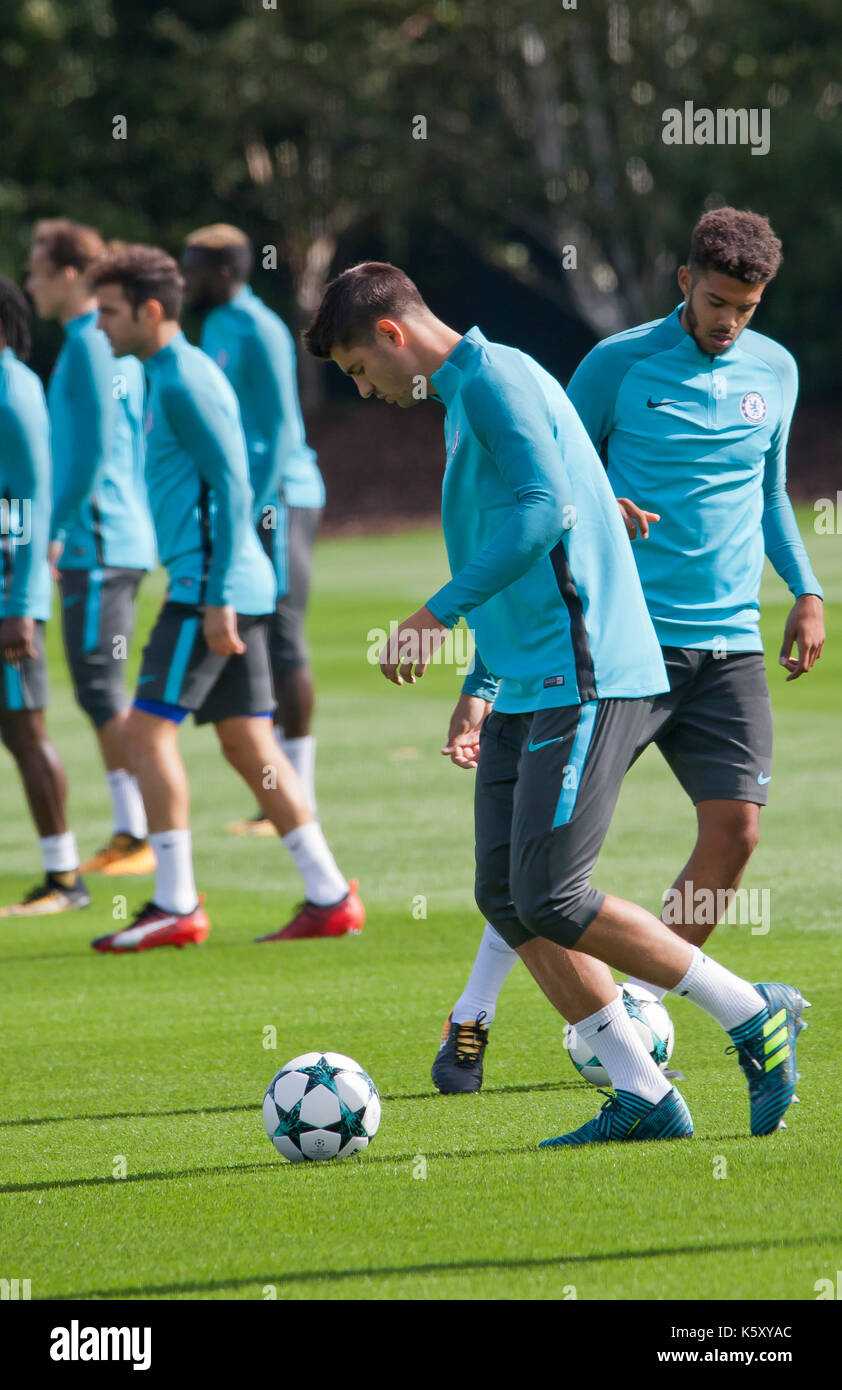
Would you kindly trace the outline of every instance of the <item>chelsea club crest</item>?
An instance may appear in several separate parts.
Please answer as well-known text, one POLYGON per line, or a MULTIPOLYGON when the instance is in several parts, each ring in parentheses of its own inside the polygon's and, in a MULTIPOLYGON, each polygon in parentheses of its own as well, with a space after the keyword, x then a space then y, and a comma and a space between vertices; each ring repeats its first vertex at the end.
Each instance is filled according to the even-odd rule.
POLYGON ((744 419, 751 424, 758 424, 765 420, 767 412, 767 406, 764 396, 756 391, 750 391, 743 396, 740 402, 740 410, 744 419))

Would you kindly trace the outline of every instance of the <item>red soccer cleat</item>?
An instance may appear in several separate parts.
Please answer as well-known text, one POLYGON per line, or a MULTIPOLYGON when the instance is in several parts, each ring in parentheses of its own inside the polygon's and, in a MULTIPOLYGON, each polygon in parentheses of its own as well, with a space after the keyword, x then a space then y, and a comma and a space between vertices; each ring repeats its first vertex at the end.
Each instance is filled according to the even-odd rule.
POLYGON ((208 935, 211 924, 200 902, 191 913, 179 916, 161 909, 151 901, 145 905, 131 924, 122 930, 95 939, 91 944, 96 951, 117 953, 141 951, 161 946, 171 946, 182 947, 186 944, 203 942, 208 935))
POLYGON ((358 881, 350 881, 348 894, 335 905, 319 906, 309 902, 305 902, 290 923, 278 931, 255 939, 260 942, 288 940, 323 937, 336 937, 347 934, 360 934, 365 918, 365 909, 357 893, 358 881))

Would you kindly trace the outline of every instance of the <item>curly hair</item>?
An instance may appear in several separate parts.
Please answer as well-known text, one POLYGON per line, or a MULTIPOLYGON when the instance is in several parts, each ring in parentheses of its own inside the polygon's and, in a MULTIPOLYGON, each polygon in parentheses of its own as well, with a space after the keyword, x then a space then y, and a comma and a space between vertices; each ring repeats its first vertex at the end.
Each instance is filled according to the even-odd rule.
POLYGON ((750 285, 764 284, 774 278, 782 260, 781 242, 775 235, 767 218, 749 211, 741 211, 731 207, 723 207, 706 212, 693 229, 688 264, 693 272, 715 271, 750 285))

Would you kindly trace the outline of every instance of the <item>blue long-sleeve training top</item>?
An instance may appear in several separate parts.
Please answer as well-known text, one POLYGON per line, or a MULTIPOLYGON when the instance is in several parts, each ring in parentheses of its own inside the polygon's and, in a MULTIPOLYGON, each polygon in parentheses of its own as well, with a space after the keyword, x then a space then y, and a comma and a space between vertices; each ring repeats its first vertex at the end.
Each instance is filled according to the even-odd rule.
POLYGON ((50 615, 51 587, 47 557, 51 501, 50 430, 46 399, 40 380, 7 346, 0 353, 0 617, 24 617, 47 621, 50 615))
MULTIPOLYGON (((258 298, 248 286, 242 286, 229 302, 210 311, 204 320, 200 346, 220 366, 234 388, 239 404, 248 452, 256 522, 261 520, 267 507, 322 508, 326 491, 314 452, 307 444, 298 393, 294 339, 283 321, 258 298)), ((285 527, 275 527, 275 563, 280 593, 287 588, 287 557, 285 551, 285 527)))
POLYGON ((50 537, 64 542, 59 568, 63 570, 108 567, 151 569, 155 563, 154 537, 144 479, 143 458, 143 373, 139 362, 133 357, 114 359, 106 336, 97 326, 96 310, 69 321, 64 327, 65 339, 48 384, 48 401, 51 424, 53 475, 53 508, 50 537))
POLYGON ((680 323, 681 306, 667 317, 607 338, 584 358, 569 383, 568 394, 597 450, 602 450, 613 493, 661 515, 645 540, 638 537, 632 545, 646 599, 661 645, 737 651, 762 651, 759 627, 759 591, 765 552, 794 595, 822 593, 803 545, 786 488, 786 446, 797 393, 797 367, 792 357, 780 344, 748 328, 723 354, 704 354, 680 323))
POLYGON ((663 692, 669 687, 660 650, 645 604, 625 527, 600 460, 560 384, 524 352, 488 341, 473 327, 429 380, 444 404, 447 457, 442 496, 442 520, 452 579, 427 601, 439 621, 452 627, 463 614, 475 634, 479 660, 462 688, 471 693, 494 694, 487 672, 501 680, 494 707, 507 714, 610 698, 636 698, 663 692))
POLYGON ((236 396, 225 376, 203 351, 189 344, 181 332, 145 363, 150 385, 147 413, 147 445, 146 476, 161 561, 168 571, 172 601, 228 606, 245 615, 269 614, 275 609, 276 583, 272 566, 260 543, 253 523, 253 496, 249 478, 247 454, 236 396))

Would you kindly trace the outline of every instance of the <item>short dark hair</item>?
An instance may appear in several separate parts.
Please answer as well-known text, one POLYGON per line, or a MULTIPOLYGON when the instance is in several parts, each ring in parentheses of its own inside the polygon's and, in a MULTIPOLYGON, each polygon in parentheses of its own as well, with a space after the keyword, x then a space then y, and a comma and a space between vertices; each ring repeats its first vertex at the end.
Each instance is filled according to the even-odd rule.
POLYGON ((749 211, 741 211, 731 207, 723 207, 706 212, 693 229, 688 264, 692 271, 714 270, 749 285, 764 284, 774 278, 782 260, 782 245, 774 233, 767 218, 749 211))
POLYGON ((5 346, 11 348, 17 357, 24 362, 28 359, 31 345, 30 328, 30 310, 28 302, 19 287, 11 280, 5 276, 0 275, 0 328, 5 346))
POLYGON ((196 229, 185 238, 185 250, 199 255, 210 266, 227 266, 236 282, 243 283, 249 279, 253 266, 253 251, 250 239, 242 230, 231 225, 219 223, 196 229))
POLYGON ((73 267, 80 273, 84 273, 96 262, 101 259, 105 251, 105 245, 100 233, 93 228, 64 218, 39 220, 34 226, 32 245, 41 248, 57 268, 73 267))
POLYGON ((335 345, 346 347, 371 340, 375 321, 383 317, 400 317, 411 311, 425 310, 426 305, 415 284, 404 272, 390 263, 367 261, 346 270, 326 286, 320 305, 310 326, 303 335, 307 350, 317 358, 328 359, 335 345))
POLYGON ((93 277, 93 288, 106 284, 119 284, 136 313, 142 304, 150 300, 155 300, 161 303, 166 318, 177 321, 180 317, 183 302, 184 284, 177 262, 164 251, 159 248, 142 245, 127 245, 109 255, 97 269, 93 277))

